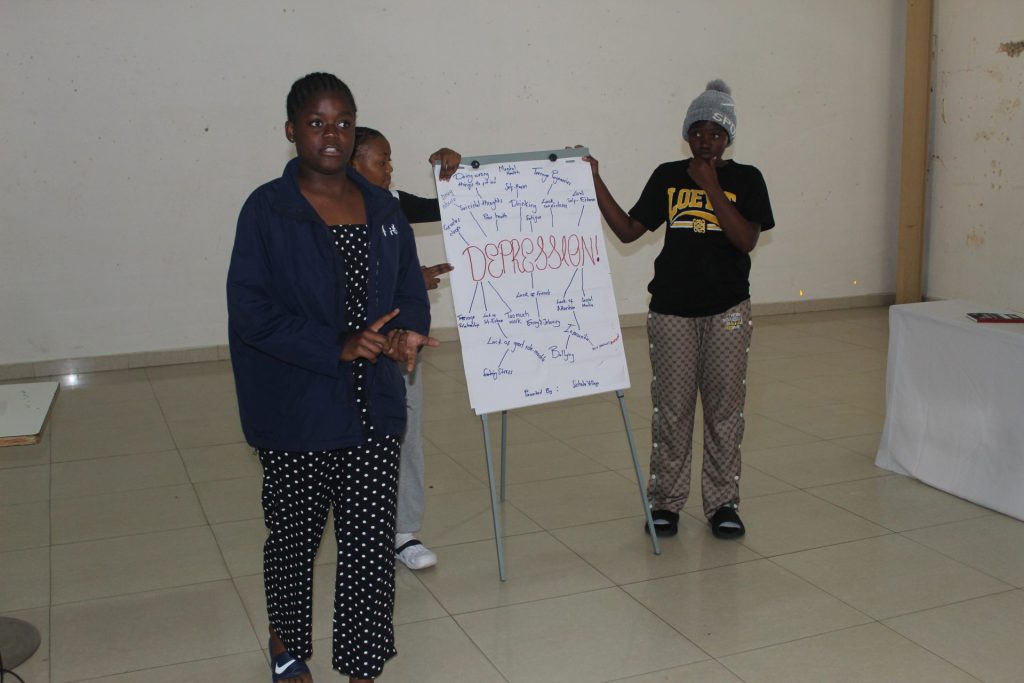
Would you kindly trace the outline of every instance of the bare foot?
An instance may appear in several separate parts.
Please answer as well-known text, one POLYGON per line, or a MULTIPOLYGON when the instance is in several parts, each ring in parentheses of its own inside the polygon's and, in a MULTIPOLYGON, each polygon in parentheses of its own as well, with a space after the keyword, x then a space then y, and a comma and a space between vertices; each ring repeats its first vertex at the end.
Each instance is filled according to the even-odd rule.
MULTIPOLYGON (((270 632, 271 655, 272 659, 287 650, 276 632, 271 627, 270 632)), ((280 679, 282 681, 286 681, 290 683, 313 683, 313 679, 310 673, 302 673, 296 676, 280 679)))

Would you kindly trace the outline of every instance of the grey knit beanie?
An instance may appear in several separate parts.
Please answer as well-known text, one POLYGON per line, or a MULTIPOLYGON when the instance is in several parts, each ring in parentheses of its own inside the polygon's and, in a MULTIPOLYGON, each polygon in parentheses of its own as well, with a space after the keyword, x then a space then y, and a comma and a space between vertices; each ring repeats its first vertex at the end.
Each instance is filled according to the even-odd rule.
POLYGON ((716 79, 708 82, 705 91, 693 100, 687 111, 682 130, 683 137, 686 138, 692 125, 701 121, 710 121, 723 127, 729 135, 728 146, 734 142, 736 131, 736 118, 735 105, 731 95, 731 88, 722 79, 716 79))

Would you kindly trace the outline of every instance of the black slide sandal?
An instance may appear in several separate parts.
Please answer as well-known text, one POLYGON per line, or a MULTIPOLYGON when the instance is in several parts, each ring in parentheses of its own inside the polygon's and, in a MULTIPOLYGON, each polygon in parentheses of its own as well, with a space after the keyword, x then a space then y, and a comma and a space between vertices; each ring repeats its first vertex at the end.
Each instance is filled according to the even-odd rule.
MULTIPOLYGON (((654 510, 651 515, 654 523, 655 534, 659 537, 664 537, 675 536, 678 531, 678 526, 679 514, 665 510, 654 510)), ((644 527, 645 533, 650 534, 646 521, 644 527)))
POLYGON ((717 538, 724 539, 737 539, 743 537, 745 533, 745 528, 740 518, 736 509, 733 505, 725 505, 718 509, 710 519, 709 521, 713 535, 717 538))

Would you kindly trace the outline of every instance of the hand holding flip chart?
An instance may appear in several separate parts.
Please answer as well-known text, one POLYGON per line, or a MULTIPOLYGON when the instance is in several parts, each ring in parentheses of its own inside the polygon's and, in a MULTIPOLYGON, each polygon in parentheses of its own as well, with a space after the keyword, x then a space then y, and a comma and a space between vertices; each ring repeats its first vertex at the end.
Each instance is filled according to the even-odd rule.
POLYGON ((454 265, 451 283, 471 406, 479 414, 629 388, 628 373, 590 166, 578 159, 589 151, 582 148, 488 157, 468 157, 449 181, 437 185, 447 260, 454 265))

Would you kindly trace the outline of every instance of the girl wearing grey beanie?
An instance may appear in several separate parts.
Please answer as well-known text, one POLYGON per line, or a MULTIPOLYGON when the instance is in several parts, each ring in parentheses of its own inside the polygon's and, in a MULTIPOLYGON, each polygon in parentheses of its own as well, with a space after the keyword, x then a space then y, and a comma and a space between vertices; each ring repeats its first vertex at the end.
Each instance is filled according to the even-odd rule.
POLYGON ((761 232, 775 226, 765 181, 757 168, 721 158, 724 150, 736 140, 737 116, 730 88, 723 80, 712 80, 687 108, 682 131, 693 157, 665 163, 655 169, 635 205, 627 212, 620 207, 601 178, 597 158, 583 157, 591 164, 598 204, 606 223, 624 244, 666 226, 663 248, 654 265, 654 276, 648 286, 651 298, 647 327, 652 368, 652 447, 648 490, 655 533, 664 537, 677 534, 679 515, 689 496, 693 424, 698 393, 704 410, 704 447, 701 483, 703 510, 713 534, 719 538, 740 538, 746 531, 738 513, 747 359, 752 329, 749 287, 750 256, 761 232))

